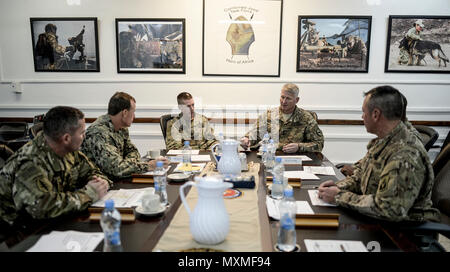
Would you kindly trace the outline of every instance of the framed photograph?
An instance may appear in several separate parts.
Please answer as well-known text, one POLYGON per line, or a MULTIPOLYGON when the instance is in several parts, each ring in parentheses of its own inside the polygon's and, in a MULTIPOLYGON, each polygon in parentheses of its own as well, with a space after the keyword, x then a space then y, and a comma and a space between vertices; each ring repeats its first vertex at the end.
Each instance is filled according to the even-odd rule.
POLYGON ((116 19, 117 65, 117 69, 119 73, 178 73, 185 74, 185 19, 116 19))
POLYGON ((100 72, 97 27, 97 18, 30 18, 34 64, 35 72, 100 72))
POLYGON ((280 77, 281 32, 283 0, 223 0, 219 1, 211 0, 203 0, 203 75, 210 76, 257 76, 280 77))
POLYGON ((298 16, 297 66, 297 72, 354 72, 367 73, 369 64, 370 35, 371 31, 371 16, 303 16, 298 16))
POLYGON ((418 73, 450 73, 449 57, 450 55, 450 16, 389 16, 388 32, 385 67, 385 72, 418 73))

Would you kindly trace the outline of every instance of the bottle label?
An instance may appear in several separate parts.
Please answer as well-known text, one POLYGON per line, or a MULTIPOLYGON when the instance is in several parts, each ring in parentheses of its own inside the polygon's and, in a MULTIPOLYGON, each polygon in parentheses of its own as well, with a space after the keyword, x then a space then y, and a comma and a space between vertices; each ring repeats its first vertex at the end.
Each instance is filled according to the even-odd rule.
POLYGON ((291 217, 289 215, 285 214, 286 215, 283 215, 281 222, 281 227, 286 230, 291 230, 295 229, 295 224, 291 217))

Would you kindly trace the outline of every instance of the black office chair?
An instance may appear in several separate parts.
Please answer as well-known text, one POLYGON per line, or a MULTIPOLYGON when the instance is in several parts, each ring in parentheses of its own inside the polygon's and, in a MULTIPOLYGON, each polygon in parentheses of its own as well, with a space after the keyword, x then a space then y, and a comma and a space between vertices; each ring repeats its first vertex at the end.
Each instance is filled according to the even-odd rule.
POLYGON ((0 144, 0 169, 4 166, 7 160, 14 152, 7 146, 3 144, 0 144))
POLYGON ((432 128, 427 126, 421 125, 414 125, 414 129, 415 127, 418 131, 420 133, 422 142, 427 152, 431 148, 438 138, 439 136, 438 132, 432 128))
POLYGON ((167 126, 167 122, 175 116, 171 114, 167 114, 160 117, 160 125, 162 133, 164 138, 164 142, 165 142, 167 148, 166 137, 167 133, 166 132, 167 126))

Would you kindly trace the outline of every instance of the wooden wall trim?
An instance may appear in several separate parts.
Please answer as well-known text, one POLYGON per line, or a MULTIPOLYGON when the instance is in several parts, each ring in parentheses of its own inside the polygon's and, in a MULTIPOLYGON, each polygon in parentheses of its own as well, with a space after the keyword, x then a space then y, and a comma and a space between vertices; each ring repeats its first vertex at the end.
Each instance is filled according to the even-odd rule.
MULTIPOLYGON (((209 118, 210 122, 216 124, 250 124, 254 123, 257 119, 243 118, 209 118)), ((364 121, 360 120, 333 119, 319 119, 318 122, 319 125, 357 125, 362 126, 364 121)), ((440 127, 450 127, 450 121, 436 121, 426 120, 416 121, 412 120, 414 121, 409 121, 414 125, 420 125, 440 127)), ((0 117, 0 122, 23 122, 32 123, 34 118, 29 117, 0 117)), ((154 123, 159 124, 160 118, 156 117, 138 117, 140 118, 135 118, 134 123, 154 123)), ((97 118, 86 118, 86 123, 93 123, 97 118)))

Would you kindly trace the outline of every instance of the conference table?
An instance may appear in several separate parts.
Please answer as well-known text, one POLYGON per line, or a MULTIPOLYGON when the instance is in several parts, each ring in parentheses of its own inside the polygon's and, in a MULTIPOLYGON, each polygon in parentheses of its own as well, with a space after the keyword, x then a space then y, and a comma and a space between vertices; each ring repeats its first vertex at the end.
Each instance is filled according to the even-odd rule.
MULTIPOLYGON (((369 250, 382 251, 417 251, 416 247, 400 235, 401 239, 397 239, 397 233, 386 228, 382 222, 343 208, 337 207, 312 206, 308 194, 308 190, 314 189, 322 182, 329 179, 336 181, 344 177, 336 167, 325 157, 320 153, 302 153, 314 159, 310 162, 304 162, 303 166, 310 165, 332 166, 335 172, 336 176, 319 176, 321 180, 302 180, 300 188, 294 188, 294 196, 296 200, 307 200, 314 212, 318 214, 325 213, 339 214, 339 226, 335 228, 296 228, 297 236, 297 243, 300 247, 299 251, 307 251, 304 241, 306 239, 335 240, 350 240, 361 241, 369 250)), ((179 194, 179 188, 184 183, 178 183, 169 182, 167 187, 168 199, 170 205, 163 215, 156 217, 147 217, 136 214, 136 220, 131 223, 123 223, 121 227, 121 239, 124 252, 148 252, 155 251, 157 243, 171 223, 178 209, 184 209, 179 194)), ((89 218, 90 212, 86 211, 81 213, 47 221, 33 233, 20 242, 5 250, 10 251, 25 251, 34 245, 43 234, 47 234, 53 231, 66 231, 71 230, 85 232, 102 232, 99 222, 92 222, 89 218)), ((266 207, 266 198, 268 191, 266 184, 266 173, 262 163, 259 172, 259 186, 257 186, 258 206, 262 251, 267 252, 276 251, 275 247, 279 225, 279 221, 271 219, 268 215, 266 207)), ((130 179, 115 181, 114 189, 135 189, 148 187, 154 185, 132 183, 130 179)), ((261 162, 256 152, 247 152, 247 162, 261 162)), ((287 165, 285 170, 302 170, 302 166, 287 165)), ((103 241, 96 247, 95 251, 102 251, 103 241)), ((168 174, 174 170, 176 164, 171 164, 168 174)), ((185 194, 189 194, 190 188, 185 188, 185 194)), ((209 154, 209 152, 200 152, 200 154, 209 154)), ((287 155, 278 152, 277 155, 287 155)), ((245 190, 256 190, 254 189, 241 189, 245 190)))

